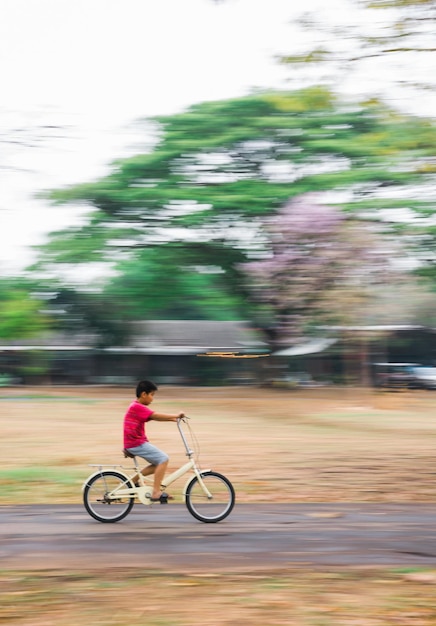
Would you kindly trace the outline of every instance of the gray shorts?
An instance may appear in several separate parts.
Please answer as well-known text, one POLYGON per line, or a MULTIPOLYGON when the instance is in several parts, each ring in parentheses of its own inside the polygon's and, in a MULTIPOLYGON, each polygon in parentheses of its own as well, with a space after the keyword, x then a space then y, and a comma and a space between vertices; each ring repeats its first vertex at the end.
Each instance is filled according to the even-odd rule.
POLYGON ((145 443, 138 446, 132 448, 128 448, 128 451, 136 456, 143 458, 151 464, 154 465, 158 465, 165 462, 169 460, 168 455, 149 442, 145 442, 145 443))

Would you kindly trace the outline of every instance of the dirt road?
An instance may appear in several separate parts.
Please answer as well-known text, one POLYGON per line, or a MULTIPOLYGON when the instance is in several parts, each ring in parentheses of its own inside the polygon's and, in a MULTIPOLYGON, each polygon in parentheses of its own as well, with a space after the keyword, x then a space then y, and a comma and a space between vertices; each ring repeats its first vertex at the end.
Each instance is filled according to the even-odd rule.
POLYGON ((136 567, 140 570, 191 571, 228 571, 265 570, 296 566, 372 566, 413 565, 436 566, 436 505, 424 504, 311 504, 239 504, 226 520, 217 524, 203 524, 193 519, 183 505, 157 505, 151 510, 138 504, 126 519, 116 524, 101 524, 91 519, 80 505, 45 506, 41 505, 3 507, 0 525, 2 567, 10 569, 52 569, 69 570, 91 568, 136 567))

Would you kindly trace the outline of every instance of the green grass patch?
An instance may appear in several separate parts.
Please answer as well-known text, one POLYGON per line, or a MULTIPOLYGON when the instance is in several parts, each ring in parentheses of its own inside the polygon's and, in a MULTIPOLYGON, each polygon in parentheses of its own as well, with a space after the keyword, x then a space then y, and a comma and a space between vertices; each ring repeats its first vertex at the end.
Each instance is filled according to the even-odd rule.
POLYGON ((422 573, 431 572, 434 570, 425 567, 415 566, 411 566, 409 567, 394 568, 389 571, 394 575, 397 574, 403 575, 401 574, 422 573))
POLYGON ((64 468, 44 467, 30 466, 32 467, 23 467, 4 470, 0 470, 0 485, 6 485, 10 483, 38 483, 55 482, 68 485, 76 482, 80 472, 71 469, 65 470, 64 468))
POLYGON ((4 470, 0 470, 0 505, 23 504, 38 504, 74 502, 81 502, 81 487, 86 477, 86 472, 75 469, 60 467, 43 467, 31 466, 4 470))

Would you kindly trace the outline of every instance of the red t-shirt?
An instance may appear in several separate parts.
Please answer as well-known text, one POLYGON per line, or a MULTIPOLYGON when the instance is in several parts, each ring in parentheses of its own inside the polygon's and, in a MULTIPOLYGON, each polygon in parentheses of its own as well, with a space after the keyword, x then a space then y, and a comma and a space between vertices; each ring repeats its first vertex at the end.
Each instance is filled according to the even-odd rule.
POLYGON ((124 417, 124 448, 132 448, 143 444, 148 441, 145 431, 145 423, 150 420, 153 411, 146 406, 136 400, 131 403, 124 417))

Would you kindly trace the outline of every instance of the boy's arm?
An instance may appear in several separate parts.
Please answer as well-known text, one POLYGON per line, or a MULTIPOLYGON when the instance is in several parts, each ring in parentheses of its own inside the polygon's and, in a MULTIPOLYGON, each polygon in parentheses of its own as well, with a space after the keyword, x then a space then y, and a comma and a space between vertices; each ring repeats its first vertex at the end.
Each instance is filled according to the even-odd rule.
POLYGON ((150 416, 150 420, 163 421, 171 421, 176 422, 179 418, 183 418, 185 413, 181 412, 177 414, 167 414, 152 412, 154 413, 150 416))

